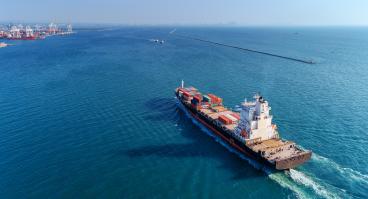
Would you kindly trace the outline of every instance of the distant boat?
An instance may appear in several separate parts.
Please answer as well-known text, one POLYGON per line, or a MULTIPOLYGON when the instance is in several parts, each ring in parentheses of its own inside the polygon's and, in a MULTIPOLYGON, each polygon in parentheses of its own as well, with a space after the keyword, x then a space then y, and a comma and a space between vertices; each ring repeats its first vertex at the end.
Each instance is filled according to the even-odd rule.
POLYGON ((7 47, 9 45, 5 43, 3 43, 5 42, 0 42, 0 48, 7 47))
POLYGON ((149 41, 162 44, 164 43, 164 40, 154 39, 149 39, 149 41))
POLYGON ((158 43, 160 41, 157 39, 150 39, 149 41, 158 43))

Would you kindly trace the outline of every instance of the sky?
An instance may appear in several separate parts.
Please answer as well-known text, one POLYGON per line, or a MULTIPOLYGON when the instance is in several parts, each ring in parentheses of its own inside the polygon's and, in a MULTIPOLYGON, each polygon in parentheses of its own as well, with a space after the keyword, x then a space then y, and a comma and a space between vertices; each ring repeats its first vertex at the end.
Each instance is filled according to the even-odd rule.
POLYGON ((18 22, 22 23, 39 22, 74 23, 89 23, 100 24, 107 23, 131 25, 223 25, 246 26, 368 26, 368 0, 3 0, 0 5, 0 22, 18 22))

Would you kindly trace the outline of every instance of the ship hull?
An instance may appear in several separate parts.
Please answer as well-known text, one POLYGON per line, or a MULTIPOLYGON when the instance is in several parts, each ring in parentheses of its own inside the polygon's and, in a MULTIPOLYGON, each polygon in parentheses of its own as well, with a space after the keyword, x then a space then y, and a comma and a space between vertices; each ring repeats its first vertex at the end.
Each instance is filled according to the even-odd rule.
POLYGON ((232 147, 239 152, 264 165, 270 168, 277 170, 287 170, 295 167, 303 163, 311 158, 311 153, 307 153, 304 155, 277 162, 271 162, 264 158, 263 158, 261 154, 254 151, 246 145, 238 140, 234 138, 228 133, 220 127, 216 125, 209 119, 202 115, 194 108, 182 102, 177 94, 176 95, 179 100, 181 104, 190 114, 195 120, 199 122, 227 143, 232 147))

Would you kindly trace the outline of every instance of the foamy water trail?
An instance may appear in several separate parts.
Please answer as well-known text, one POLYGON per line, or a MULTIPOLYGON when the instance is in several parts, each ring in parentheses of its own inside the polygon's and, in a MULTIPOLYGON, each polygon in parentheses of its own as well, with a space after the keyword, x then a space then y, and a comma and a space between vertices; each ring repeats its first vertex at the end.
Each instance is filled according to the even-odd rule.
POLYGON ((345 168, 341 166, 335 162, 325 157, 315 154, 314 154, 312 158, 313 160, 318 162, 322 164, 324 164, 328 166, 328 168, 332 169, 334 173, 344 176, 359 182, 367 186, 368 188, 368 176, 367 174, 363 174, 350 168, 345 168))
POLYGON ((298 184, 294 182, 292 178, 291 178, 284 174, 286 173, 277 172, 279 173, 272 173, 268 175, 269 178, 277 183, 284 188, 291 190, 294 194, 295 192, 296 197, 302 199, 312 198, 312 195, 311 195, 304 190, 303 187, 299 186, 298 184))
POLYGON ((321 197, 326 198, 332 198, 330 199, 337 198, 347 198, 346 194, 345 194, 344 190, 334 187, 333 186, 328 184, 321 181, 317 178, 309 176, 303 172, 292 169, 291 169, 289 174, 292 179, 296 182, 310 189, 315 193, 321 197))

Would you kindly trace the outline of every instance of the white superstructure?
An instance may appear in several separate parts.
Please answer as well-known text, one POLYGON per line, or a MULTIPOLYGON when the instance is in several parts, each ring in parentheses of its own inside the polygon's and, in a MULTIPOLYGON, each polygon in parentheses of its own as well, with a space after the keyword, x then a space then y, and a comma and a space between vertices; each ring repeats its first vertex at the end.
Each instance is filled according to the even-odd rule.
POLYGON ((240 118, 238 125, 235 129, 235 134, 241 135, 245 140, 249 140, 258 139, 262 141, 274 138, 278 138, 278 133, 276 130, 276 125, 272 124, 272 116, 270 113, 271 107, 269 107, 268 103, 262 96, 258 95, 254 95, 255 101, 249 102, 245 100, 241 107, 240 118))

